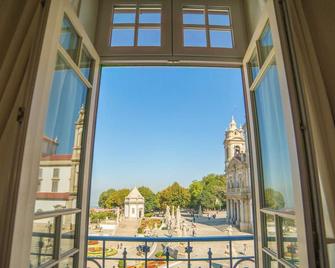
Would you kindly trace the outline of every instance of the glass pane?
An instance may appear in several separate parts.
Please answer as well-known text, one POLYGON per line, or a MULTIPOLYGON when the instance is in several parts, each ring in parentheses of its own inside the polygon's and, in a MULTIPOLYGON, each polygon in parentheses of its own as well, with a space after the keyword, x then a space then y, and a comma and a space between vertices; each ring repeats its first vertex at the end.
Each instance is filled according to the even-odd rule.
POLYGON ((264 214, 265 219, 266 237, 265 246, 275 252, 277 252, 277 247, 276 228, 275 217, 274 215, 264 214))
POLYGON ((205 16, 204 9, 200 9, 184 8, 183 11, 183 24, 189 24, 204 25, 205 23, 205 16))
POLYGON ((263 63, 270 52, 273 46, 272 36, 270 26, 271 25, 267 24, 264 29, 259 41, 260 51, 260 55, 263 63))
POLYGON ((328 247, 328 251, 329 265, 330 268, 335 268, 335 244, 330 244, 326 247, 328 247))
POLYGON ((134 46, 134 28, 114 28, 112 31, 111 41, 111 45, 114 46, 134 46))
POLYGON ((261 159, 265 198, 265 207, 288 212, 293 212, 294 206, 294 200, 293 196, 291 168, 286 129, 284 121, 284 118, 277 67, 274 61, 268 67, 255 91, 256 110, 261 153, 261 159))
POLYGON ((60 247, 60 252, 63 253, 74 248, 75 230, 76 218, 76 214, 71 214, 69 215, 63 215, 62 218, 61 236, 60 247))
POLYGON ((232 48, 232 38, 231 31, 214 30, 210 30, 210 46, 214 48, 232 48))
POLYGON ((270 256, 268 254, 264 253, 265 259, 265 263, 264 267, 271 268, 278 268, 278 262, 270 256))
POLYGON ((39 266, 44 263, 53 259, 55 233, 54 218, 44 218, 46 219, 36 220, 33 223, 33 231, 31 248, 30 263, 30 268, 34 268, 39 266))
POLYGON ((220 10, 208 10, 208 15, 209 25, 229 26, 230 26, 230 19, 228 11, 220 10))
POLYGON ((259 72, 259 65, 257 57, 257 53, 255 49, 254 51, 250 59, 250 60, 247 65, 249 74, 250 86, 255 79, 257 75, 259 72))
POLYGON ((160 24, 161 22, 161 9, 159 8, 140 8, 139 17, 139 23, 155 23, 160 24))
POLYGON ((48 211, 59 209, 76 207, 77 190, 80 162, 80 156, 85 120, 85 107, 87 95, 87 88, 74 72, 59 55, 56 68, 54 75, 49 98, 48 109, 44 129, 44 135, 42 141, 42 147, 40 165, 40 173, 43 177, 39 178, 40 182, 40 191, 36 193, 35 212, 48 211))
POLYGON ((60 43, 74 61, 76 61, 77 52, 78 52, 79 41, 79 37, 72 24, 69 19, 65 16, 63 19, 61 32, 60 39, 60 43))
POLYGON ((61 261, 59 264, 58 268, 72 268, 73 266, 73 257, 68 257, 70 258, 67 258, 61 261))
POLYGON ((296 225, 294 220, 285 218, 282 218, 281 221, 282 234, 283 246, 282 244, 283 257, 289 262, 297 266, 299 266, 298 250, 297 233, 296 225))
POLYGON ((83 47, 81 54, 80 64, 80 68, 81 72, 87 79, 91 81, 90 72, 91 74, 91 69, 93 68, 93 64, 94 62, 92 58, 89 53, 85 47, 83 47))
POLYGON ((114 8, 113 20, 113 24, 118 24, 116 23, 123 24, 134 24, 135 22, 136 12, 136 8, 132 8, 127 7, 123 8, 114 8))
POLYGON ((160 46, 161 44, 161 39, 160 32, 161 34, 160 28, 139 28, 138 31, 138 46, 160 46))
POLYGON ((206 33, 205 29, 191 29, 187 28, 189 29, 184 29, 184 46, 187 47, 205 47, 207 46, 206 37, 206 33))

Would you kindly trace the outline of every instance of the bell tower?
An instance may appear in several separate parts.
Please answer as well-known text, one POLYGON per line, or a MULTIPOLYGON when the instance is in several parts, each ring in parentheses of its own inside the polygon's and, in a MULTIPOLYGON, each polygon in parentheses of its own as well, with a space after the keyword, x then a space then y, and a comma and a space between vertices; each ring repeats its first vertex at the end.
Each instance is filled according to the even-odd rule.
POLYGON ((245 153, 245 141, 244 132, 242 127, 238 128, 235 120, 233 116, 229 125, 229 126, 225 132, 224 146, 225 150, 225 167, 226 169, 228 165, 230 160, 236 155, 240 154, 245 153))

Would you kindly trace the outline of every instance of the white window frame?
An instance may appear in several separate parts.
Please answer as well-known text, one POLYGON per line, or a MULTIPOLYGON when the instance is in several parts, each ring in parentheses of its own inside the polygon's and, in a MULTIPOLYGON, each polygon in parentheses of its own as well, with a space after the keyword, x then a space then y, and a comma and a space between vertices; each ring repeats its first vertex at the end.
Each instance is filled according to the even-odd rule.
MULTIPOLYGON (((241 58, 243 58, 246 47, 246 33, 244 27, 244 21, 242 11, 242 4, 240 0, 213 0, 209 1, 203 0, 174 0, 173 5, 174 9, 173 16, 174 25, 173 38, 175 40, 174 45, 174 56, 185 56, 187 57, 196 55, 197 57, 214 58, 224 62, 239 62, 241 58), (211 7, 219 7, 228 8, 230 15, 231 26, 226 28, 232 29, 232 36, 233 48, 222 48, 200 47, 185 47, 183 44, 183 6, 204 6, 206 10, 211 7)), ((210 27, 206 18, 206 27, 210 27)), ((207 44, 209 44, 208 35, 207 37, 207 44)))
MULTIPOLYGON (((97 27, 96 49, 101 57, 112 58, 129 57, 133 59, 137 57, 140 59, 144 57, 159 55, 169 55, 171 48, 171 44, 170 40, 171 32, 170 22, 171 18, 170 4, 170 0, 143 0, 139 1, 135 0, 102 0, 99 11, 97 27), (116 46, 111 46, 110 43, 114 7, 122 6, 127 6, 131 7, 136 6, 136 9, 147 6, 150 7, 151 5, 155 6, 159 5, 161 9, 161 46, 124 46, 120 47, 116 46)), ((136 15, 135 22, 135 27, 139 27, 139 20, 138 15, 136 15)), ((135 38, 137 37, 137 33, 135 31, 135 38)), ((136 14, 138 14, 137 10, 136 14)))
POLYGON ((241 67, 244 54, 247 45, 245 24, 244 21, 242 0, 211 0, 209 5, 207 0, 106 0, 102 0, 98 16, 96 43, 96 47, 101 59, 104 64, 130 65, 147 63, 153 65, 171 64, 179 63, 189 65, 202 64, 206 66, 210 65, 231 66, 241 67), (144 46, 136 47, 127 46, 119 47, 114 47, 110 45, 110 39, 112 20, 112 12, 114 6, 132 5, 142 6, 140 5, 160 4, 162 21, 161 28, 161 47, 148 47, 144 46), (183 47, 183 32, 182 9, 184 5, 197 5, 213 7, 223 7, 229 9, 231 18, 232 36, 234 48, 183 47))
POLYGON ((45 218, 55 218, 55 250, 53 255, 57 257, 42 267, 56 267, 60 261, 77 254, 74 260, 75 266, 84 267, 85 263, 86 245, 78 241, 85 240, 88 224, 89 191, 95 119, 98 92, 98 83, 100 63, 98 54, 80 22, 73 8, 68 0, 58 0, 56 1, 46 1, 42 32, 38 44, 36 59, 33 64, 34 76, 33 92, 29 115, 29 122, 26 132, 22 165, 20 172, 20 182, 16 207, 15 223, 13 234, 10 264, 9 268, 26 267, 29 262, 31 248, 33 221, 45 218), (69 66, 80 78, 87 88, 88 92, 87 103, 89 108, 86 113, 87 119, 86 124, 85 141, 83 146, 82 161, 85 165, 81 165, 82 179, 78 188, 77 204, 76 208, 33 213, 39 180, 39 172, 43 131, 49 103, 49 98, 58 52, 69 66), (79 36, 79 47, 85 46, 95 63, 91 70, 91 79, 87 79, 82 73, 78 65, 79 53, 74 61, 61 45, 59 41, 64 14, 69 19, 79 36), (77 224, 74 248, 60 255, 59 243, 62 217, 69 214, 76 215, 77 224))

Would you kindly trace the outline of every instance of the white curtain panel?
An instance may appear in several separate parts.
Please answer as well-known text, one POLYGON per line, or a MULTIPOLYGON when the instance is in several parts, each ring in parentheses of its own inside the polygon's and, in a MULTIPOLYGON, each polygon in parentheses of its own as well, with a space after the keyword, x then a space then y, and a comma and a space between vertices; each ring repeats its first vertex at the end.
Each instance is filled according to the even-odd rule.
POLYGON ((2 241, 0 248, 0 267, 9 267, 9 259, 10 253, 12 232, 13 228, 18 186, 18 180, 24 141, 24 135, 27 124, 28 111, 33 88, 31 82, 34 78, 32 63, 34 56, 34 44, 38 41, 41 30, 41 22, 43 11, 43 6, 40 0, 1 0, 0 5, 0 103, 0 193, 0 241, 2 241), (25 117, 20 119, 20 111, 25 111, 25 117))

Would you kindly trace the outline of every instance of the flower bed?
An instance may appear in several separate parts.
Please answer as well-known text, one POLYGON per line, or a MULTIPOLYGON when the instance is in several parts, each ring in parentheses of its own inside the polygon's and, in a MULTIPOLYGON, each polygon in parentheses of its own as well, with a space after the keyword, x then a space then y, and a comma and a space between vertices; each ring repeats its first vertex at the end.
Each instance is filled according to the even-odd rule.
POLYGON ((151 218, 145 219, 147 218, 143 219, 142 219, 139 227, 137 231, 138 231, 139 234, 143 234, 145 229, 147 228, 151 229, 155 229, 154 228, 156 224, 159 229, 162 223, 162 220, 158 219, 151 218))
MULTIPOLYGON (((88 249, 88 254, 87 252, 88 257, 101 257, 103 256, 102 247, 100 246, 89 246, 88 249)), ((106 257, 110 257, 116 255, 118 253, 117 249, 113 248, 106 248, 105 251, 105 255, 106 257)))

